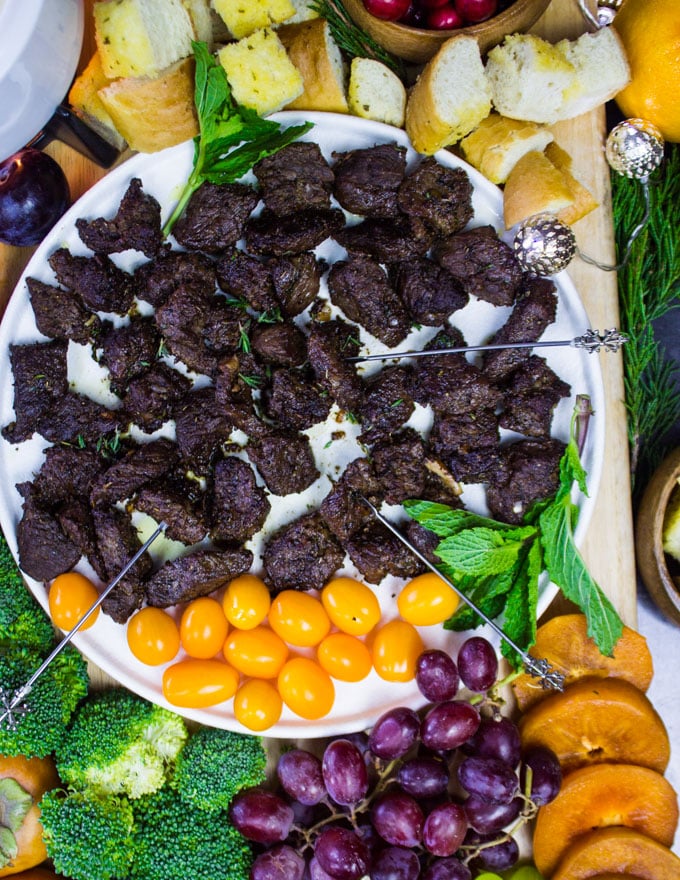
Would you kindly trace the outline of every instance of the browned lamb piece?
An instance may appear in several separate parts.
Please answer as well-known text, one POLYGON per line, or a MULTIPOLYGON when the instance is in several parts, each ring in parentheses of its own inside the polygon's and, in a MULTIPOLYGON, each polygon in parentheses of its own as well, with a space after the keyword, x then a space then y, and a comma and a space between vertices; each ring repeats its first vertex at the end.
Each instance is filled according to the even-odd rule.
POLYGON ((548 438, 541 440, 526 439, 509 445, 503 448, 503 467, 492 478, 489 484, 487 494, 487 502, 492 515, 501 521, 513 524, 520 524, 532 503, 548 498, 554 494, 559 485, 559 473, 560 461, 566 445, 557 439, 548 438))
POLYGON ((330 207, 330 199, 333 188, 334 173, 316 143, 299 141, 287 145, 272 155, 259 160, 252 168, 258 182, 261 196, 267 209, 280 216, 309 208, 326 209, 330 207))
POLYGON ((163 608, 190 601, 201 596, 209 595, 223 585, 249 570, 253 561, 253 554, 247 549, 225 549, 223 550, 199 550, 164 563, 160 568, 149 577, 145 585, 146 599, 150 606, 163 608))
POLYGON ((99 254, 89 257, 72 255, 67 248, 59 248, 48 259, 49 264, 54 271, 59 283, 77 293, 89 310, 125 315, 132 306, 135 293, 135 281, 134 276, 117 267, 106 255, 99 254))
POLYGON ((422 257, 397 263, 393 268, 392 276, 395 289, 405 304, 412 320, 417 323, 435 327, 445 324, 454 312, 466 306, 470 298, 459 281, 446 270, 429 259, 422 257))
POLYGON ((53 286, 30 277, 26 281, 37 329, 45 336, 55 339, 70 339, 76 342, 85 344, 97 336, 101 325, 99 317, 85 307, 80 296, 76 292, 53 286))
POLYGON ((248 221, 245 230, 245 246, 251 254, 277 257, 294 255, 313 250, 328 238, 337 234, 344 226, 345 219, 343 212, 336 208, 324 209, 315 209, 311 208, 279 216, 266 209, 248 221))
POLYGON ((176 223, 173 229, 173 236, 179 244, 188 249, 201 251, 210 254, 217 254, 234 246, 241 239, 246 222, 259 200, 258 195, 252 187, 238 183, 216 184, 204 182, 192 195, 183 214, 176 223))
POLYGON ((164 242, 161 230, 161 207, 156 199, 143 191, 141 179, 133 178, 130 182, 114 217, 110 219, 100 218, 89 220, 82 218, 76 219, 76 227, 82 242, 94 252, 105 254, 117 253, 129 249, 139 250, 150 258, 156 255, 164 242))
POLYGON ((462 169, 443 166, 433 157, 426 157, 406 178, 400 185, 398 193, 398 204, 401 211, 421 220, 438 236, 447 236, 461 231, 473 217, 472 195, 473 189, 472 184, 466 172, 462 169))
POLYGON ((386 143, 367 148, 332 154, 335 160, 333 170, 335 175, 334 194, 341 206, 351 213, 368 217, 396 217, 399 212, 397 194, 406 170, 406 148, 386 143))
POLYGON ((340 567, 344 558, 344 552, 328 527, 318 513, 312 513, 301 517, 288 524, 271 536, 264 550, 263 561, 267 579, 271 589, 276 592, 286 589, 307 590, 315 589, 319 591, 340 567))
POLYGON ((233 456, 219 460, 215 465, 212 484, 209 495, 209 511, 210 533, 213 540, 243 544, 262 528, 271 508, 266 492, 257 482, 252 467, 246 462, 233 456))
POLYGON ((316 322, 311 325, 307 346, 309 360, 319 385, 324 388, 342 409, 355 413, 360 408, 363 397, 363 385, 354 365, 347 362, 347 358, 358 355, 359 341, 357 335, 357 329, 338 319, 324 322, 316 322))

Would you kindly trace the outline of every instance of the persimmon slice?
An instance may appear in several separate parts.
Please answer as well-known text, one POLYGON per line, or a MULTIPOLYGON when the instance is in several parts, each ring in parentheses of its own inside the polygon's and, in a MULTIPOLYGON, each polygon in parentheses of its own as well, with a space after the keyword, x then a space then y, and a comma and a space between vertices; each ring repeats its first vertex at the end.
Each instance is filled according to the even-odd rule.
POLYGON ((591 831, 577 838, 565 853, 551 880, 593 880, 600 875, 613 875, 622 880, 628 876, 642 880, 677 880, 680 875, 680 859, 668 848, 646 835, 632 829, 612 827, 591 831))
POLYGON ((533 838, 533 851, 535 864, 541 874, 551 876, 564 853, 579 836, 595 828, 617 826, 633 828, 667 846, 672 845, 678 821, 678 808, 676 794, 669 782, 656 771, 634 765, 604 763, 580 768, 567 775, 563 780, 559 795, 554 801, 539 810, 533 838))
POLYGON ((537 703, 520 718, 519 728, 524 749, 539 745, 549 747, 556 753, 564 774, 584 765, 607 762, 635 764, 664 773, 670 757, 669 738, 663 722, 645 694, 626 680, 613 679, 582 679, 537 703))
MULTIPOLYGON (((540 626, 537 631, 535 644, 531 651, 534 656, 547 659, 550 664, 565 674, 567 685, 584 677, 612 677, 625 679, 643 691, 647 690, 652 680, 653 668, 652 658, 645 638, 634 630, 624 626, 622 634, 615 647, 612 658, 601 654, 594 641, 587 636, 587 625, 585 614, 573 613, 555 617, 540 626)), ((525 711, 532 705, 550 694, 534 676, 523 674, 513 681, 512 686, 520 710, 525 711)))

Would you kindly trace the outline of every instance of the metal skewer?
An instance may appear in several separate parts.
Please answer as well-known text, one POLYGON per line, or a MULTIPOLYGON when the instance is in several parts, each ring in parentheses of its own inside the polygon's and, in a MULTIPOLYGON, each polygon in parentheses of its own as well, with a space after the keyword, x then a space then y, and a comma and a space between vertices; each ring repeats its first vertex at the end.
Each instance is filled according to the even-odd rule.
POLYGON ((36 682, 54 659, 61 652, 127 573, 156 539, 167 527, 166 522, 161 522, 152 534, 129 560, 103 591, 72 629, 66 633, 62 639, 24 685, 13 692, 11 696, 7 695, 2 687, 0 690, 0 707, 3 711, 0 715, 0 724, 6 723, 10 729, 15 729, 18 722, 17 716, 22 714, 30 708, 23 702, 30 693, 36 682))
POLYGON ((457 354, 480 351, 490 351, 508 349, 530 349, 536 347, 571 347, 584 349, 589 353, 599 352, 601 348, 609 352, 616 352, 628 341, 628 337, 621 333, 614 327, 601 334, 596 330, 589 329, 582 335, 569 340, 553 340, 473 345, 445 348, 390 352, 382 354, 361 355, 346 358, 345 361, 352 363, 403 358, 416 358, 450 354, 457 354))
POLYGON ((540 659, 536 658, 522 649, 490 618, 482 611, 442 572, 421 553, 387 518, 382 515, 368 499, 360 494, 361 499, 371 510, 376 518, 384 525, 424 564, 447 583, 461 599, 465 603, 485 621, 522 659, 525 671, 532 676, 540 680, 544 689, 549 689, 561 691, 564 687, 565 677, 562 673, 552 668, 546 659, 540 659))

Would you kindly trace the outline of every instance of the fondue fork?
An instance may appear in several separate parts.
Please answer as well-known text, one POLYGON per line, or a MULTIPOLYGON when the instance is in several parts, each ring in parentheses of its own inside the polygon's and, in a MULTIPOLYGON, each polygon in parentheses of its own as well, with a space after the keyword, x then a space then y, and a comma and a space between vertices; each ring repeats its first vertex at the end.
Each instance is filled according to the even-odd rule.
POLYGON ((5 724, 12 730, 16 729, 19 717, 31 708, 24 701, 31 691, 36 682, 55 658, 61 652, 127 573, 156 539, 167 527, 165 522, 161 522, 156 529, 107 586, 74 627, 64 635, 62 639, 24 685, 10 693, 0 684, 0 725, 5 724))
POLYGON ((497 343, 444 348, 389 352, 382 354, 361 355, 345 358, 347 362, 353 363, 404 358, 414 358, 482 351, 491 351, 507 349, 530 349, 536 347, 570 347, 583 349, 589 353, 599 352, 601 348, 608 352, 617 352, 628 341, 628 337, 621 333, 615 328, 605 330, 601 335, 597 330, 588 329, 583 335, 569 340, 555 340, 520 342, 497 343))
POLYGON ((441 571, 386 518, 377 509, 366 497, 360 495, 361 499, 371 510, 374 516, 398 538, 420 561, 449 585, 465 604, 469 606, 488 626, 520 656, 523 662, 525 672, 541 681, 543 688, 560 691, 564 689, 565 675, 551 667, 547 659, 539 659, 525 651, 511 638, 489 617, 458 588, 456 584, 441 571))

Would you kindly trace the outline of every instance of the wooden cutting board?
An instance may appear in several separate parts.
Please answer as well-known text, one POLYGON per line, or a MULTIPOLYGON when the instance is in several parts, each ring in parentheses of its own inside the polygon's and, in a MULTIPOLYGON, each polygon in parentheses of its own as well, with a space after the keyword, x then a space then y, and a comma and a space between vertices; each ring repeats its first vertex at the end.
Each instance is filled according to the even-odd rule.
MULTIPOLYGON (((603 371, 607 410, 594 416, 606 420, 606 456, 595 510, 583 549, 583 554, 590 571, 617 608, 627 624, 636 625, 636 584, 625 408, 621 356, 603 353, 592 357, 600 357, 603 371)), ((614 263, 609 171, 604 157, 605 111, 601 109, 555 126, 556 139, 573 157, 575 174, 596 196, 601 207, 574 225, 578 243, 585 253, 605 263, 614 263)), ((587 265, 577 257, 568 269, 584 302, 592 327, 599 330, 619 326, 616 275, 587 265)), ((46 149, 62 166, 69 180, 74 201, 107 172, 62 143, 53 143, 46 149)), ((554 0, 535 28, 536 32, 554 41, 566 37, 574 38, 586 29, 575 0, 554 0)), ((0 308, 1 312, 33 250, 28 248, 12 248, 0 244, 0 308)), ((81 66, 87 63, 93 50, 93 34, 87 28, 81 66)), ((546 614, 562 610, 564 604, 558 598, 546 614)), ((86 21, 90 20, 90 0, 86 0, 86 21)))

